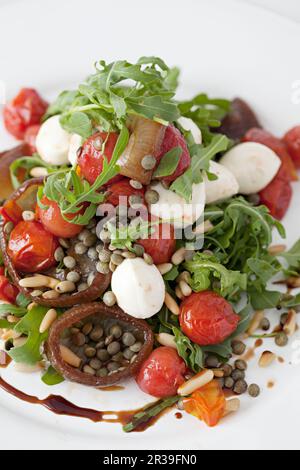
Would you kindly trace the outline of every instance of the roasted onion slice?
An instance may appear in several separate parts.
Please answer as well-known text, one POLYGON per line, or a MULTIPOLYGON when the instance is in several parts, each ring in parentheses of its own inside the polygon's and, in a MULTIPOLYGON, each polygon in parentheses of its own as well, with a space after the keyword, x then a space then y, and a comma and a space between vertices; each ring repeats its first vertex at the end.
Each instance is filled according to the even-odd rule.
POLYGON ((230 138, 234 140, 240 140, 246 133, 250 128, 257 127, 261 127, 261 126, 254 112, 247 103, 243 100, 239 98, 235 98, 232 102, 230 111, 223 120, 221 127, 218 128, 217 131, 226 135, 230 138))
POLYGON ((74 307, 67 311, 58 319, 53 324, 50 329, 48 339, 45 347, 45 351, 48 358, 53 367, 65 378, 71 381, 94 387, 111 385, 130 377, 135 376, 144 361, 152 351, 154 338, 152 331, 146 322, 132 317, 126 314, 118 307, 108 307, 103 303, 96 302, 74 307), (101 327, 109 335, 110 327, 120 325, 122 332, 130 333, 135 336, 142 345, 141 348, 133 361, 128 361, 128 365, 123 368, 107 375, 102 377, 95 374, 88 373, 83 371, 84 363, 77 367, 72 366, 63 359, 61 346, 69 351, 71 347, 71 328, 79 324, 86 325, 91 323, 95 326, 101 327))
MULTIPOLYGON (((11 259, 8 254, 7 249, 7 238, 4 229, 5 223, 3 219, 0 223, 0 246, 3 253, 4 262, 14 283, 21 291, 25 295, 33 301, 41 305, 53 307, 71 307, 74 305, 93 301, 100 297, 107 289, 110 283, 111 278, 110 274, 105 275, 95 272, 95 277, 90 287, 83 291, 67 294, 61 294, 57 299, 45 299, 39 296, 31 296, 32 289, 20 287, 19 282, 23 278, 22 273, 16 270, 11 259)), ((43 178, 37 178, 26 181, 18 190, 16 190, 8 200, 13 202, 19 207, 21 211, 28 210, 35 211, 36 203, 36 196, 38 188, 43 182, 43 178)), ((72 245, 70 249, 72 256, 80 256, 80 263, 81 269, 91 272, 96 269, 93 262, 89 259, 87 255, 75 255, 72 245)), ((53 277, 53 271, 42 273, 53 277)))
POLYGON ((26 155, 30 155, 30 150, 27 144, 23 143, 17 147, 5 152, 0 152, 0 200, 3 200, 10 196, 13 191, 13 188, 11 180, 10 173, 9 169, 11 164, 17 159, 26 155))
POLYGON ((143 161, 144 157, 151 156, 155 159, 159 156, 166 129, 164 125, 142 117, 133 117, 128 123, 128 127, 131 133, 131 135, 127 146, 124 152, 118 162, 119 169, 120 174, 132 179, 136 180, 145 185, 150 183, 154 168, 148 168, 143 167, 143 161))

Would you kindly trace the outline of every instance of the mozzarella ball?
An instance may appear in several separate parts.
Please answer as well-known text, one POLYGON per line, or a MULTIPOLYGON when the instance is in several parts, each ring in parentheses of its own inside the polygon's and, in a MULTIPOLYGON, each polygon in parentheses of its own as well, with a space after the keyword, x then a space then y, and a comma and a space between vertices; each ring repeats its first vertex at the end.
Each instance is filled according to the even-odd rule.
POLYGON ((239 193, 239 185, 233 173, 224 166, 213 161, 210 162, 209 172, 217 176, 217 179, 213 180, 208 179, 206 174, 204 178, 206 197, 206 203, 209 204, 224 200, 229 198, 239 193))
POLYGON ((177 228, 182 228, 190 226, 200 218, 204 210, 205 204, 205 183, 194 184, 192 191, 192 199, 190 203, 173 191, 167 189, 160 183, 159 183, 151 187, 159 194, 159 199, 157 203, 151 204, 149 208, 151 215, 158 217, 173 224, 177 228))
POLYGON ((165 284, 161 274, 155 265, 149 265, 141 258, 127 259, 118 266, 112 275, 112 280, 111 282, 112 290, 116 297, 119 307, 126 313, 136 318, 145 319, 151 317, 160 311, 164 303, 165 293, 165 284))
POLYGON ((43 123, 37 135, 36 144, 37 151, 40 156, 46 163, 54 165, 63 165, 69 163, 68 156, 71 135, 63 129, 60 123, 60 117, 57 115, 50 118, 43 123))
POLYGON ((70 140, 69 145, 68 158, 69 162, 73 167, 76 163, 77 165, 78 155, 78 151, 82 145, 82 140, 83 140, 81 136, 77 134, 72 134, 70 140))
POLYGON ((253 142, 246 142, 237 145, 230 150, 221 158, 220 163, 233 173, 239 185, 239 193, 246 195, 253 194, 259 192, 267 186, 273 179, 276 175, 281 165, 281 161, 274 151, 262 144, 253 142))
POLYGON ((199 128, 192 119, 184 117, 180 117, 177 122, 178 122, 183 129, 187 131, 190 131, 193 137, 196 144, 202 144, 202 134, 200 129, 199 128))

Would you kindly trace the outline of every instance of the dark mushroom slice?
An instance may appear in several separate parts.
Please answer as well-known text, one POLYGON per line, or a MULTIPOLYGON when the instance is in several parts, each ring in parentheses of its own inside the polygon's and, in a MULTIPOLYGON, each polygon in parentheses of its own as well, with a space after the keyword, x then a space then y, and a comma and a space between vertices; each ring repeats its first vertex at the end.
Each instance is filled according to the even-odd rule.
POLYGON ((224 134, 230 138, 234 140, 240 140, 246 133, 250 129, 254 127, 261 127, 261 126, 254 112, 247 103, 243 100, 239 98, 235 98, 232 102, 230 111, 223 120, 221 125, 216 131, 224 134))
MULTIPOLYGON (((46 299, 41 296, 31 296, 32 292, 37 289, 31 289, 19 286, 19 281, 25 277, 21 273, 16 270, 7 252, 7 236, 4 229, 5 223, 2 219, 0 223, 0 246, 3 253, 4 262, 14 283, 21 291, 25 295, 33 301, 41 305, 53 307, 67 307, 92 301, 97 299, 106 291, 110 284, 111 274, 104 274, 96 272, 95 263, 85 254, 79 255, 75 254, 74 249, 75 240, 70 241, 70 245, 65 255, 74 257, 78 263, 78 267, 82 274, 86 275, 94 273, 94 279, 85 290, 79 291, 73 293, 61 294, 56 298, 46 299)), ((36 195, 39 187, 43 182, 43 178, 36 178, 27 181, 14 192, 9 200, 13 202, 19 207, 21 211, 28 210, 35 211, 36 203, 36 195)), ((51 277, 55 277, 60 280, 64 280, 59 273, 55 276, 55 268, 42 273, 51 277)))
POLYGON ((11 164, 17 159, 24 156, 30 155, 30 149, 26 143, 23 143, 18 146, 8 151, 0 153, 0 200, 4 200, 10 196, 14 189, 12 185, 9 168, 11 164))
POLYGON ((54 322, 50 329, 48 339, 45 345, 45 352, 52 366, 65 378, 71 381, 94 387, 111 385, 127 378, 135 376, 142 364, 152 351, 154 338, 152 331, 146 322, 132 317, 123 312, 119 307, 108 307, 103 303, 95 302, 71 308, 54 322))

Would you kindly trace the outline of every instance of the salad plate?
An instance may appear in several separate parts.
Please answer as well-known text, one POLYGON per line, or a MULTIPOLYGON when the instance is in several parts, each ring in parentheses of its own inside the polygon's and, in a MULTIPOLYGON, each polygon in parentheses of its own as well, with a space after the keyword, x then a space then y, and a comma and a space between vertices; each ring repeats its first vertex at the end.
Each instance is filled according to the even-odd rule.
MULTIPOLYGON (((157 60, 156 66, 164 68, 164 63, 152 57, 161 56, 169 66, 178 66, 181 70, 178 100, 188 106, 187 101, 200 93, 225 98, 216 106, 226 114, 226 101, 238 96, 246 100, 255 111, 258 121, 253 123, 239 136, 247 140, 242 145, 256 144, 258 138, 245 134, 252 127, 261 126, 281 138, 289 128, 299 124, 300 88, 298 67, 295 58, 300 31, 297 25, 274 14, 233 1, 187 1, 184 6, 177 0, 161 2, 154 0, 142 10, 139 1, 131 0, 125 3, 117 0, 112 5, 86 0, 85 8, 89 21, 82 21, 82 7, 79 1, 57 0, 42 2, 31 0, 1 7, 1 40, 7 47, 1 51, 1 94, 9 103, 21 87, 35 88, 48 102, 53 103, 62 90, 76 88, 93 70, 93 64, 104 57, 106 64, 122 58, 133 64, 142 56, 144 66, 157 60), (6 38, 11 36, 12 21, 15 35, 8 43, 6 38), (54 33, 45 35, 45 27, 54 33)), ((128 424, 120 410, 138 410, 156 400, 148 394, 142 378, 138 380, 140 387, 129 376, 135 374, 149 353, 154 338, 143 321, 154 314, 146 308, 140 318, 120 287, 116 274, 122 263, 113 274, 112 289, 120 307, 134 318, 127 332, 128 318, 113 305, 114 314, 126 333, 134 336, 132 347, 137 344, 137 355, 130 366, 118 369, 122 383, 97 374, 87 377, 90 370, 73 371, 62 365, 56 343, 57 337, 66 327, 60 319, 56 320, 56 331, 50 333, 46 347, 48 360, 63 376, 72 379, 48 387, 40 380, 41 372, 26 372, 12 363, 6 368, 1 368, 1 378, 12 387, 7 391, 0 389, 1 435, 2 448, 135 449, 232 449, 293 448, 298 445, 295 417, 298 413, 300 342, 299 331, 294 334, 286 348, 276 346, 273 338, 249 338, 247 383, 259 384, 261 393, 255 400, 246 395, 241 396, 241 410, 224 418, 217 427, 209 427, 189 414, 173 408, 143 432, 123 432, 120 422, 128 424), (258 367, 258 361, 265 350, 275 354, 277 358, 269 368, 258 367), (72 413, 60 414, 66 405, 58 397, 76 405, 72 413), (77 411, 81 409, 96 410, 98 415, 77 411), (127 367, 132 367, 132 374, 126 374, 127 367), (24 394, 21 401, 18 390, 24 394)), ((300 197, 300 183, 292 182, 293 195, 290 207, 282 221, 288 237, 282 242, 282 230, 274 234, 273 245, 286 244, 289 248, 299 239, 298 212, 300 197)), ((65 290, 45 304, 58 311, 67 307, 76 320, 66 326, 78 328, 83 308, 73 306, 83 303, 77 279, 76 301, 62 301, 65 290)), ((241 188, 243 175, 235 173, 234 146, 230 151, 231 143, 206 134, 202 128, 202 138, 208 146, 213 139, 221 152, 227 151, 223 163, 236 177, 241 188)), ((20 272, 27 272, 21 282, 33 272, 22 264, 18 271, 12 248, 7 249, 5 235, 2 229, 1 249, 9 253, 5 261, 11 276, 18 283, 21 278, 20 272)), ((274 152, 268 148, 271 154, 265 184, 245 189, 243 195, 261 191, 275 176, 280 166, 274 152)), ((111 273, 104 270, 97 270, 99 291, 88 290, 87 300, 92 303, 108 289, 111 273)), ((14 147, 16 143, 1 123, 0 140, 2 151, 14 147)), ((43 194, 38 193, 40 214, 48 210, 44 198, 53 193, 53 187, 46 183, 43 194)), ((65 127, 82 133, 91 124, 85 121, 75 125, 65 117, 65 127)), ((70 213, 90 223, 94 216, 81 212, 74 201, 70 213)), ((143 271, 156 282, 156 303, 161 287, 154 266, 143 271)), ((280 316, 276 310, 268 312, 271 336, 280 316)), ((106 315, 105 308, 92 304, 87 315, 106 315)), ((168 120, 166 114, 160 114, 155 131, 157 136, 168 120)), ((170 169, 167 162, 157 168, 164 178, 170 176, 170 169)), ((163 112, 175 112, 168 100, 171 85, 163 89, 168 105, 163 112)), ((146 173, 138 178, 147 186, 147 171, 153 171, 148 162, 143 167, 146 173)), ((47 153, 45 141, 39 136, 39 154, 47 153)), ((239 192, 234 189, 235 180, 231 180, 227 199, 239 192)), ((31 284, 25 281, 23 294, 32 295, 31 284)), ((177 184, 177 194, 188 198, 192 196, 183 192, 182 187, 177 184)), ((229 330, 216 341, 222 343, 234 330, 229 330)), ((272 209, 276 216, 281 207, 278 199, 272 209)), ((124 163, 123 175, 134 178, 124 163)), ((43 314, 44 305, 36 307, 36 315, 43 314)), ((245 278, 238 277, 238 287, 241 291, 245 278)), ((133 100, 132 107, 139 116, 140 109, 133 100)), ((56 112, 48 112, 49 121, 55 119, 56 112)), ((37 296, 36 303, 43 304, 44 296, 37 296)), ((132 118, 131 129, 135 132, 136 118, 132 118)), ((187 263, 191 273, 195 277, 194 266, 187 263)), ((123 136, 120 121, 114 123, 123 136)), ((285 293, 284 285, 278 283, 277 288, 285 293)), ((231 310, 230 321, 238 321, 231 310)), ((164 218, 158 208, 154 215, 164 218)), ((53 160, 49 164, 60 165, 61 161, 53 160)), ((201 290, 193 277, 195 290, 201 290)), ((37 188, 44 182, 35 179, 37 188)), ((68 337, 63 346, 69 350, 68 337)), ((102 68, 108 65, 98 64, 99 74, 102 68)), ((113 172, 104 184, 116 176, 113 172)), ((73 259, 68 251, 63 257, 73 259)), ((173 114, 170 121, 175 121, 178 116, 173 114)), ((167 190, 161 184, 161 195, 167 190)), ((206 184, 214 184, 212 176, 206 184)), ((89 248, 97 248, 94 240, 89 248)), ((95 347, 96 337, 89 346, 95 347)), ((196 146, 197 135, 192 133, 196 146)), ((93 279, 87 288, 92 289, 93 279)), ((83 276, 82 283, 89 283, 83 276)), ((96 202, 84 199, 84 203, 96 202)), ((292 273, 291 262, 288 273, 292 273)))

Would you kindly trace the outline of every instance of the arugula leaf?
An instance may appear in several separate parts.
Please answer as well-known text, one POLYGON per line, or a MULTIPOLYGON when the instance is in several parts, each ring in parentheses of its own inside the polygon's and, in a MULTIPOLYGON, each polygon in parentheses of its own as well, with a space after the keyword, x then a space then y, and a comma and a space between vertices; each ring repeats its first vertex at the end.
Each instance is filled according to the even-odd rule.
POLYGON ((161 413, 166 409, 171 407, 176 404, 179 400, 181 396, 174 396, 170 397, 160 400, 159 402, 149 406, 142 411, 138 412, 132 417, 130 422, 123 426, 123 431, 128 433, 133 431, 141 425, 149 421, 161 413))
POLYGON ((12 324, 5 319, 0 318, 0 329, 10 329, 12 328, 12 324))
POLYGON ((61 383, 65 380, 64 379, 52 366, 49 366, 49 367, 42 377, 42 381, 47 385, 49 386, 53 386, 61 383))
POLYGON ((185 362, 187 366, 196 373, 202 370, 204 366, 204 357, 203 352, 200 346, 192 342, 188 337, 184 335, 180 329, 173 326, 172 329, 174 335, 178 353, 182 358, 185 362))
POLYGON ((16 300, 16 304, 20 307, 24 307, 24 308, 28 306, 31 302, 31 300, 27 298, 24 294, 20 292, 17 296, 16 300))
POLYGON ((78 134, 86 140, 92 133, 93 128, 91 119, 83 112, 75 112, 69 115, 68 114, 61 116, 60 122, 63 128, 70 133, 74 133, 78 134))
POLYGON ((14 329, 16 332, 28 335, 28 339, 23 346, 12 348, 8 353, 13 360, 18 363, 19 362, 27 364, 34 365, 42 359, 41 346, 48 336, 48 332, 41 334, 39 330, 40 325, 45 315, 49 309, 47 307, 37 306, 31 309, 16 325, 14 329))
POLYGON ((248 291, 250 299, 252 305, 255 310, 260 310, 269 309, 277 307, 280 302, 281 297, 281 293, 277 291, 271 291, 264 289, 258 290, 251 286, 248 291))
POLYGON ((4 315, 11 314, 17 317, 21 317, 25 315, 27 312, 27 308, 22 307, 20 306, 16 306, 12 304, 4 304, 0 305, 0 317, 4 315))
POLYGON ((175 147, 172 149, 163 156, 157 168, 153 174, 153 178, 158 178, 165 177, 171 175, 175 172, 180 160, 183 151, 181 147, 175 147))
POLYGON ((191 261, 186 262, 184 266, 192 275, 191 287, 194 291, 198 292, 210 289, 216 290, 218 292, 224 297, 231 297, 235 296, 239 293, 247 290, 247 275, 238 271, 233 271, 229 270, 223 265, 219 263, 215 257, 201 253, 197 253, 191 261), (214 281, 216 280, 220 281, 220 287, 216 287, 214 281))
POLYGON ((18 174, 21 169, 24 171, 25 169, 25 174, 23 176, 24 180, 30 178, 30 169, 37 167, 41 167, 46 168, 49 174, 57 171, 66 168, 65 166, 59 167, 49 164, 42 160, 38 154, 34 154, 28 157, 26 156, 15 160, 10 166, 10 175, 13 186, 16 190, 22 183, 18 180, 18 174))
POLYGON ((65 90, 65 91, 61 92, 59 96, 57 98, 48 108, 43 118, 43 121, 54 115, 63 113, 64 112, 71 106, 78 94, 77 90, 73 90, 69 91, 65 90))
POLYGON ((300 238, 292 247, 291 249, 286 252, 281 253, 277 256, 286 260, 291 268, 295 268, 296 270, 300 270, 300 238))
POLYGON ((177 266, 174 265, 170 271, 163 276, 164 280, 167 281, 175 281, 179 274, 179 270, 177 266))
POLYGON ((188 202, 190 202, 192 195, 192 185, 195 183, 200 183, 203 179, 202 174, 203 170, 208 171, 210 161, 219 153, 227 149, 229 142, 228 138, 223 135, 215 135, 212 139, 209 145, 205 147, 201 145, 194 145, 189 148, 192 156, 191 167, 182 175, 175 180, 170 187, 170 189, 178 194, 188 202))

